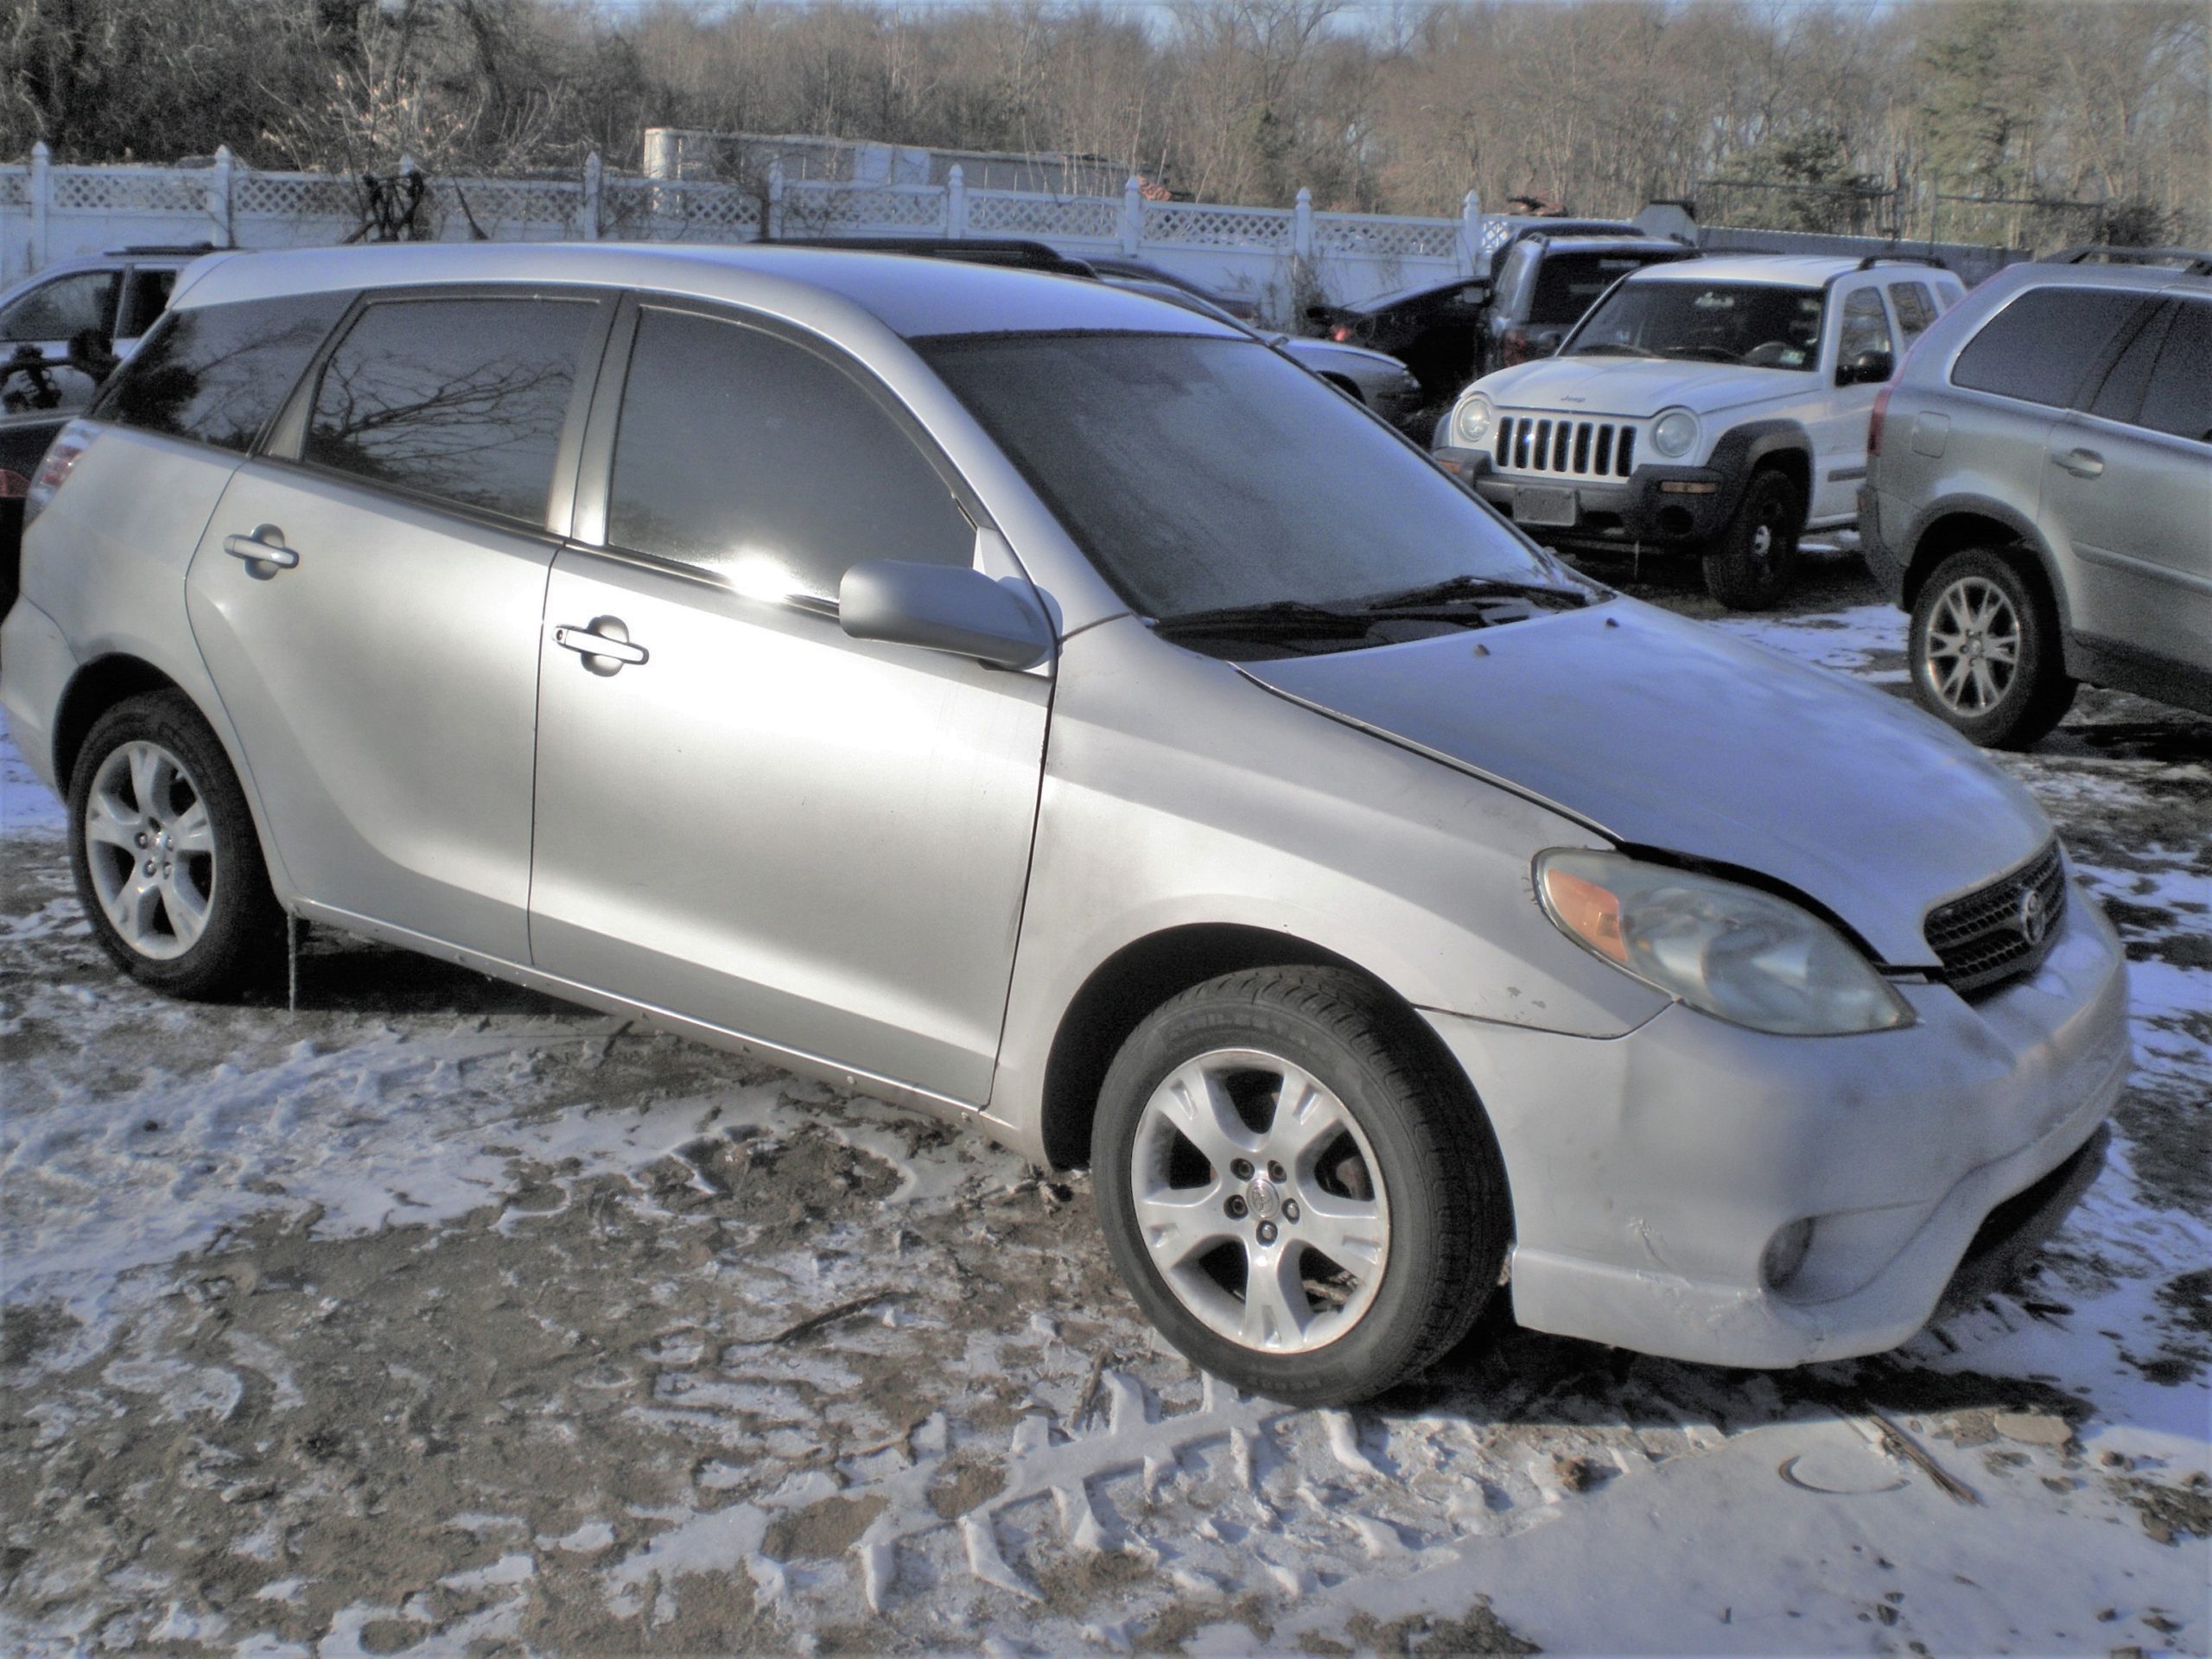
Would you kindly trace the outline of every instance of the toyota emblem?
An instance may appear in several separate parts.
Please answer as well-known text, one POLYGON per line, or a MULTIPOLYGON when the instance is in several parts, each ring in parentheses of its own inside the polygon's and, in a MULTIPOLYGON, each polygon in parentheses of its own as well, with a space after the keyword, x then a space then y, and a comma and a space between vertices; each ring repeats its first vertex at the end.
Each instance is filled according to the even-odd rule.
POLYGON ((2030 947, 2041 944, 2047 930, 2049 920, 2040 890, 2031 887, 2022 895, 2018 907, 2016 927, 2030 947))

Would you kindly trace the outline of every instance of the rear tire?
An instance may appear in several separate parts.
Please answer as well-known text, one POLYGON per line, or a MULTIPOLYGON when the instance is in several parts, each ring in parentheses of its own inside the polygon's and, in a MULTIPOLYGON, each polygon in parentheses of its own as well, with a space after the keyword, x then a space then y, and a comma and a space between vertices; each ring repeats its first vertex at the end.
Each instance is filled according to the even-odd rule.
POLYGON ((2072 705, 2078 684, 2064 672, 2062 633, 2056 605, 2044 589, 1997 550, 1975 547, 1944 558, 1922 587, 1913 606, 1909 650, 1915 694, 1921 706, 1981 747, 2011 749, 2028 748, 2055 728, 2072 705))
POLYGON ((1298 1405, 1345 1404, 1370 1396, 1419 1372, 1461 1340, 1497 1286, 1511 1228, 1503 1166, 1488 1122, 1465 1082, 1410 1015, 1370 982, 1343 969, 1289 965, 1224 976, 1180 995, 1149 1015, 1128 1038, 1107 1074, 1093 1130, 1093 1176, 1101 1225, 1119 1271, 1143 1312, 1192 1363, 1243 1389, 1298 1405))
POLYGON ((135 696, 112 707, 96 721, 73 768, 68 802, 71 860, 79 897, 99 944, 123 970, 149 987, 186 999, 227 997, 270 975, 278 957, 282 922, 249 809, 220 744, 188 699, 176 691, 135 696))
POLYGON ((1727 525, 1703 553, 1703 574, 1709 594, 1728 607, 1741 612, 1769 609, 1788 592, 1796 567, 1804 511, 1796 486, 1784 473, 1770 467, 1755 472, 1727 525))

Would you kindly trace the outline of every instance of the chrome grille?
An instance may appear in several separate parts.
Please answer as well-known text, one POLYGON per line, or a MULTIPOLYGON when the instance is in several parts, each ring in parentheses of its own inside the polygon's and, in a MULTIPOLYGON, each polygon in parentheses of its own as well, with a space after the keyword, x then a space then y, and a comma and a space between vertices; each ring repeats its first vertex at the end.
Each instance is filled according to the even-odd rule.
POLYGON ((1633 468, 1637 432, 1633 424, 1510 415, 1499 418, 1493 455, 1498 470, 1593 478, 1626 478, 1633 468))
POLYGON ((2025 865, 1979 890, 1929 911, 1924 924, 1923 936, 1942 964, 1947 982, 1961 993, 1986 988, 2038 967, 2047 955, 2064 918, 2067 894, 2061 855, 2055 839, 2025 865))

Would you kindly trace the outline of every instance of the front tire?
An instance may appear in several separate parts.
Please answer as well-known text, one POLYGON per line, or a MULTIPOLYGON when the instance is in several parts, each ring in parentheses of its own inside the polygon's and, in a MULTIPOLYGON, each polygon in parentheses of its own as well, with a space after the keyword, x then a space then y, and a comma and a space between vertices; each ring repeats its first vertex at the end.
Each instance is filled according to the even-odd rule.
POLYGON ((73 771, 68 800, 71 861, 79 897, 99 943, 118 966, 142 982, 175 996, 207 1000, 232 995, 268 974, 276 957, 282 924, 249 810, 219 741, 190 702, 178 692, 155 692, 131 697, 110 709, 92 727, 73 771))
POLYGON ((1132 1033, 1108 1072, 1093 1128, 1093 1173, 1101 1225, 1119 1271, 1147 1317, 1193 1363, 1245 1389, 1300 1405, 1346 1404, 1381 1392, 1425 1368, 1465 1335, 1498 1283, 1510 1230, 1510 1200, 1497 1143, 1478 1103, 1413 1018, 1370 982, 1344 969, 1300 966, 1255 969, 1210 981, 1165 1003, 1132 1033))
POLYGON ((2017 749, 2031 747, 2056 727, 2073 703, 2078 686, 2064 671, 2057 608, 2038 584, 2030 582, 2010 560, 1993 549, 1970 549, 1946 557, 1923 584, 1913 606, 1909 646, 1914 690, 1920 705, 1983 747, 2017 749))
POLYGON ((1787 591, 1794 575, 1804 512, 1796 486, 1785 474, 1770 467, 1755 473, 1727 525, 1703 553, 1703 575, 1709 594, 1732 610, 1758 611, 1771 607, 1787 591))

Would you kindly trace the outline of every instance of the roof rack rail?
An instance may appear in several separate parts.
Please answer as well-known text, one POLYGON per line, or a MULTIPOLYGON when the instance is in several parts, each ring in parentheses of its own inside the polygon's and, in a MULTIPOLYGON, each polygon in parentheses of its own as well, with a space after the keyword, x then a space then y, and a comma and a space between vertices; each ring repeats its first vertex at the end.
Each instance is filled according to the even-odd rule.
POLYGON ((1071 276, 1093 276, 1096 272, 1083 261, 1061 254, 1043 242, 1025 238, 952 238, 835 235, 763 238, 759 245, 812 248, 877 252, 991 264, 1071 276))
POLYGON ((220 251, 211 241, 201 241, 197 243, 165 245, 132 245, 105 250, 105 257, 197 255, 220 251))
POLYGON ((1861 259, 1857 267, 1859 270, 1868 270, 1881 264, 1893 263, 1913 264, 1948 270, 1951 267, 1941 257, 1929 253, 1918 253, 1900 250, 1869 255, 1861 259))
POLYGON ((2075 264, 2094 262, 2148 264, 2181 264, 2190 275, 2212 275, 2212 251, 2179 247, 2139 247, 2108 245, 2083 245, 2040 258, 2035 263, 2075 264))

